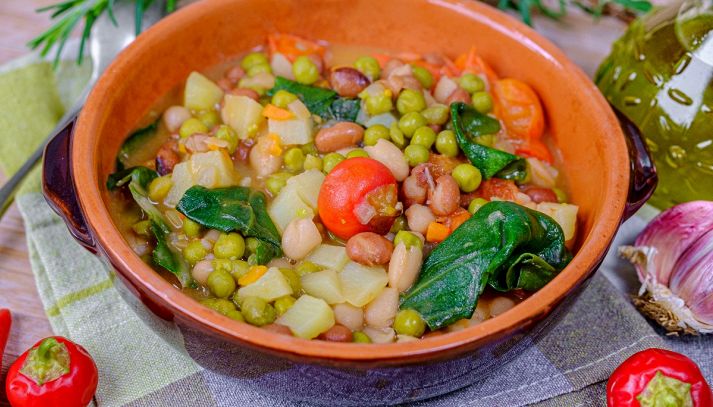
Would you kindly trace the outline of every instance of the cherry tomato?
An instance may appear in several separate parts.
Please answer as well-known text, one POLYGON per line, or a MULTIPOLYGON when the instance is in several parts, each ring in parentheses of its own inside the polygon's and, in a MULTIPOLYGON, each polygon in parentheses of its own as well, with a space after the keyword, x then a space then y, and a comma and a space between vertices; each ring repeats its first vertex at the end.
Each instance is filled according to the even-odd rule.
POLYGON ((401 212, 397 207, 398 199, 398 191, 395 178, 387 167, 372 158, 357 157, 344 160, 331 170, 325 179, 321 187, 318 199, 318 207, 319 215, 325 227, 339 238, 346 239, 360 232, 373 232, 381 234, 387 233, 391 227, 394 220, 401 212))
POLYGON ((535 91, 527 84, 516 79, 508 78, 499 80, 495 83, 494 90, 494 94, 496 102, 496 116, 502 119, 511 137, 522 140, 526 142, 532 142, 540 139, 543 135, 545 123, 543 109, 539 99, 535 91))

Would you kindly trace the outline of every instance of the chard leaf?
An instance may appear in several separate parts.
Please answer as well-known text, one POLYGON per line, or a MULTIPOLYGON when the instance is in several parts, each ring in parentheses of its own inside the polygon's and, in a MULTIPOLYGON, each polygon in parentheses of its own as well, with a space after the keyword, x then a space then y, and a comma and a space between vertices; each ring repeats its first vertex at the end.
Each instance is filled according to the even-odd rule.
POLYGON ((117 156, 117 169, 122 170, 129 164, 129 159, 135 151, 144 147, 148 141, 158 134, 158 130, 160 118, 145 127, 144 127, 133 132, 124 142, 121 147, 117 156))
POLYGON ((564 246, 564 236, 561 228, 554 220, 542 213, 505 201, 494 201, 485 205, 434 249, 425 261, 418 280, 414 286, 402 295, 400 309, 413 309, 420 313, 430 328, 435 330, 472 316, 479 298, 487 284, 500 291, 519 289, 532 291, 541 288, 569 263, 571 255, 564 246))
POLYGON ((360 101, 357 99, 345 98, 339 97, 335 91, 329 89, 306 85, 278 76, 275 81, 275 85, 267 94, 272 95, 280 90, 285 90, 296 95, 305 105, 310 112, 319 116, 326 120, 351 121, 355 121, 360 107, 360 101))

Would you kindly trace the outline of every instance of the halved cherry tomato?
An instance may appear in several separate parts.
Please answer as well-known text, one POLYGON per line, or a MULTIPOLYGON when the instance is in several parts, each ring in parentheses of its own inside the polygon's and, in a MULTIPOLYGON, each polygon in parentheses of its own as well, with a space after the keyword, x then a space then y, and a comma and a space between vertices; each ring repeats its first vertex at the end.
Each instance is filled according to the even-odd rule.
POLYGON ((503 120, 510 136, 527 142, 540 139, 544 131, 544 115, 542 106, 538 97, 534 90, 527 84, 519 80, 510 78, 495 81, 494 91, 496 115, 503 120))
POLYGON ((551 154, 549 150, 545 144, 540 140, 531 140, 524 142, 520 145, 515 148, 515 153, 522 156, 529 157, 533 157, 552 164, 553 159, 551 154))
POLYGON ((398 198, 398 191, 395 178, 387 167, 375 160, 368 158, 358 157, 345 160, 332 169, 325 179, 321 187, 318 199, 318 207, 319 215, 325 227, 339 238, 346 239, 360 232, 373 232, 381 234, 387 233, 391 227, 394 220, 402 212, 397 208, 398 198))

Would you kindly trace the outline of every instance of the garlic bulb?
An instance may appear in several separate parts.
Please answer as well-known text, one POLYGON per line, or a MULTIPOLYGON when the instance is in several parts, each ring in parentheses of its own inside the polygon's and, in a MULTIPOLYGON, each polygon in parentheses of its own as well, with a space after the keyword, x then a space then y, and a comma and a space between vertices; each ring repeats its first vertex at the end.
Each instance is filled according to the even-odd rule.
POLYGON ((645 314, 654 319, 671 332, 702 333, 713 333, 713 201, 695 201, 678 205, 665 211, 655 218, 636 239, 634 246, 624 246, 619 249, 619 254, 633 263, 636 267, 642 286, 635 304, 645 314))

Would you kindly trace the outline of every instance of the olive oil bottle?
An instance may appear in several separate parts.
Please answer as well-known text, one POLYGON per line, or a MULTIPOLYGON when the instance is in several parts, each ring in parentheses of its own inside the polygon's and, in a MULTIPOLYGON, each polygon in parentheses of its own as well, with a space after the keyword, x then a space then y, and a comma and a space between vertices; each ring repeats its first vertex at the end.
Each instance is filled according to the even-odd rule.
POLYGON ((713 34, 713 0, 687 1, 655 10, 633 23, 622 37, 614 43, 611 54, 601 63, 595 78, 597 85, 610 102, 638 126, 644 135, 658 171, 659 185, 650 203, 661 209, 683 202, 702 199, 713 200, 713 34))

